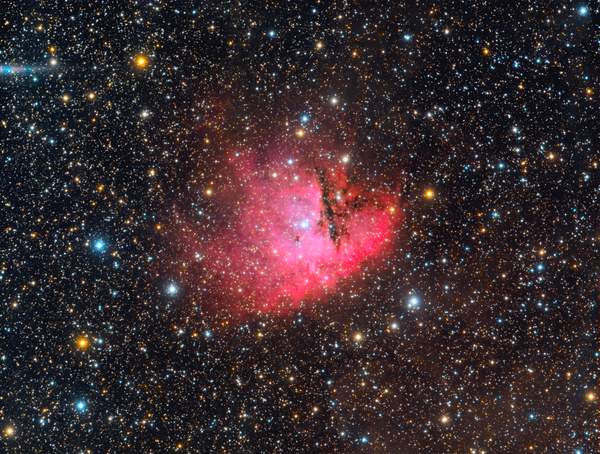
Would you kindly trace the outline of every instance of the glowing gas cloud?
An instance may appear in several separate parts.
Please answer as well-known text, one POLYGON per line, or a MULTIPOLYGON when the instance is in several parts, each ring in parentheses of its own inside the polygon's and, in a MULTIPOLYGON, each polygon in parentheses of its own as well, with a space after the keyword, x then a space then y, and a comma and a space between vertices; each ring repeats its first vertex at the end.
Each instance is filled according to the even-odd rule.
POLYGON ((361 274, 366 264, 381 261, 394 247, 397 227, 401 219, 397 196, 392 192, 377 191, 369 186, 360 187, 347 181, 347 168, 352 163, 347 156, 331 152, 320 158, 306 158, 294 153, 274 153, 259 165, 251 153, 237 153, 231 156, 223 173, 227 174, 228 184, 221 188, 205 189, 203 195, 212 197, 223 219, 218 232, 208 237, 199 225, 187 220, 178 234, 183 246, 182 261, 188 262, 187 273, 189 278, 210 287, 215 304, 228 304, 234 310, 248 312, 283 312, 300 306, 326 300, 328 295, 345 282, 361 274))

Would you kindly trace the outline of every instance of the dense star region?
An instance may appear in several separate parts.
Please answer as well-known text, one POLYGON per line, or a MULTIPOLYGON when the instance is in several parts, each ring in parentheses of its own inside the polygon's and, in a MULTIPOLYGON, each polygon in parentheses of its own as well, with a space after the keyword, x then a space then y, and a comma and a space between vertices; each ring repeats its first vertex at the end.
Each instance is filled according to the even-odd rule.
POLYGON ((446 453, 493 454, 537 453, 592 454, 598 452, 598 307, 600 212, 598 85, 598 3, 550 1, 500 2, 480 1, 362 2, 314 0, 293 2, 2 2, 0 33, 0 297, 0 452, 14 453, 446 453))

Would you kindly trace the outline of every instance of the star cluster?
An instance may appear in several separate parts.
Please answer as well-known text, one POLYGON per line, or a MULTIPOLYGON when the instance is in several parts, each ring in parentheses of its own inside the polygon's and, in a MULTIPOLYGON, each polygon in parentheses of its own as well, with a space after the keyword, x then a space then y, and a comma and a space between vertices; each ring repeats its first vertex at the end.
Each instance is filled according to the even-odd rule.
POLYGON ((213 2, 63 3, 5 2, 0 35, 0 199, 3 217, 0 239, 0 449, 4 452, 301 452, 482 453, 551 452, 590 454, 598 450, 598 251, 599 228, 598 8, 590 3, 564 2, 322 2, 213 2))

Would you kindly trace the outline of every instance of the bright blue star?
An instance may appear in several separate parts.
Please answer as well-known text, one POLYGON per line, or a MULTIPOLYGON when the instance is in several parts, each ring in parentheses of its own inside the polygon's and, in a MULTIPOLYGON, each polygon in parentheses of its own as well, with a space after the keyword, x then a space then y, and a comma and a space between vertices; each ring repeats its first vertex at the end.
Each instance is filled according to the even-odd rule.
POLYGON ((580 14, 582 15, 586 15, 588 11, 587 7, 583 6, 579 9, 580 14))
POLYGON ((100 250, 104 248, 104 243, 100 240, 98 240, 95 244, 95 248, 98 250, 100 250))
POLYGON ((269 34, 269 36, 273 37, 274 35, 275 37, 275 31, 270 31, 269 34))
POLYGON ((76 408, 80 411, 83 411, 86 407, 86 406, 85 402, 81 401, 80 401, 76 404, 76 408))
POLYGON ((302 229, 308 229, 310 227, 310 223, 309 220, 303 220, 300 225, 302 229))
POLYGON ((304 115, 302 118, 302 122, 308 122, 309 118, 308 116, 304 115))

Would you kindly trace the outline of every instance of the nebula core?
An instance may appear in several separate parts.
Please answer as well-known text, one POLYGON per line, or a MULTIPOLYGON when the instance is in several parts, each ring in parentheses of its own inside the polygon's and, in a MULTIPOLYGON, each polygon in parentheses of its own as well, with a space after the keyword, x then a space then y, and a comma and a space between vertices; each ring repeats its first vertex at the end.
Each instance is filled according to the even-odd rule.
POLYGON ((192 222, 185 222, 182 231, 186 261, 193 264, 188 271, 194 279, 210 280, 220 302, 242 312, 281 312, 318 301, 348 279, 359 274, 367 264, 380 262, 395 245, 395 230, 401 219, 398 201, 393 192, 384 192, 369 186, 362 188, 348 183, 346 173, 349 157, 330 153, 324 158, 299 158, 297 153, 277 153, 275 158, 264 159, 262 165, 249 153, 236 153, 228 162, 224 171, 229 181, 227 189, 207 190, 228 221, 208 240, 192 222))

